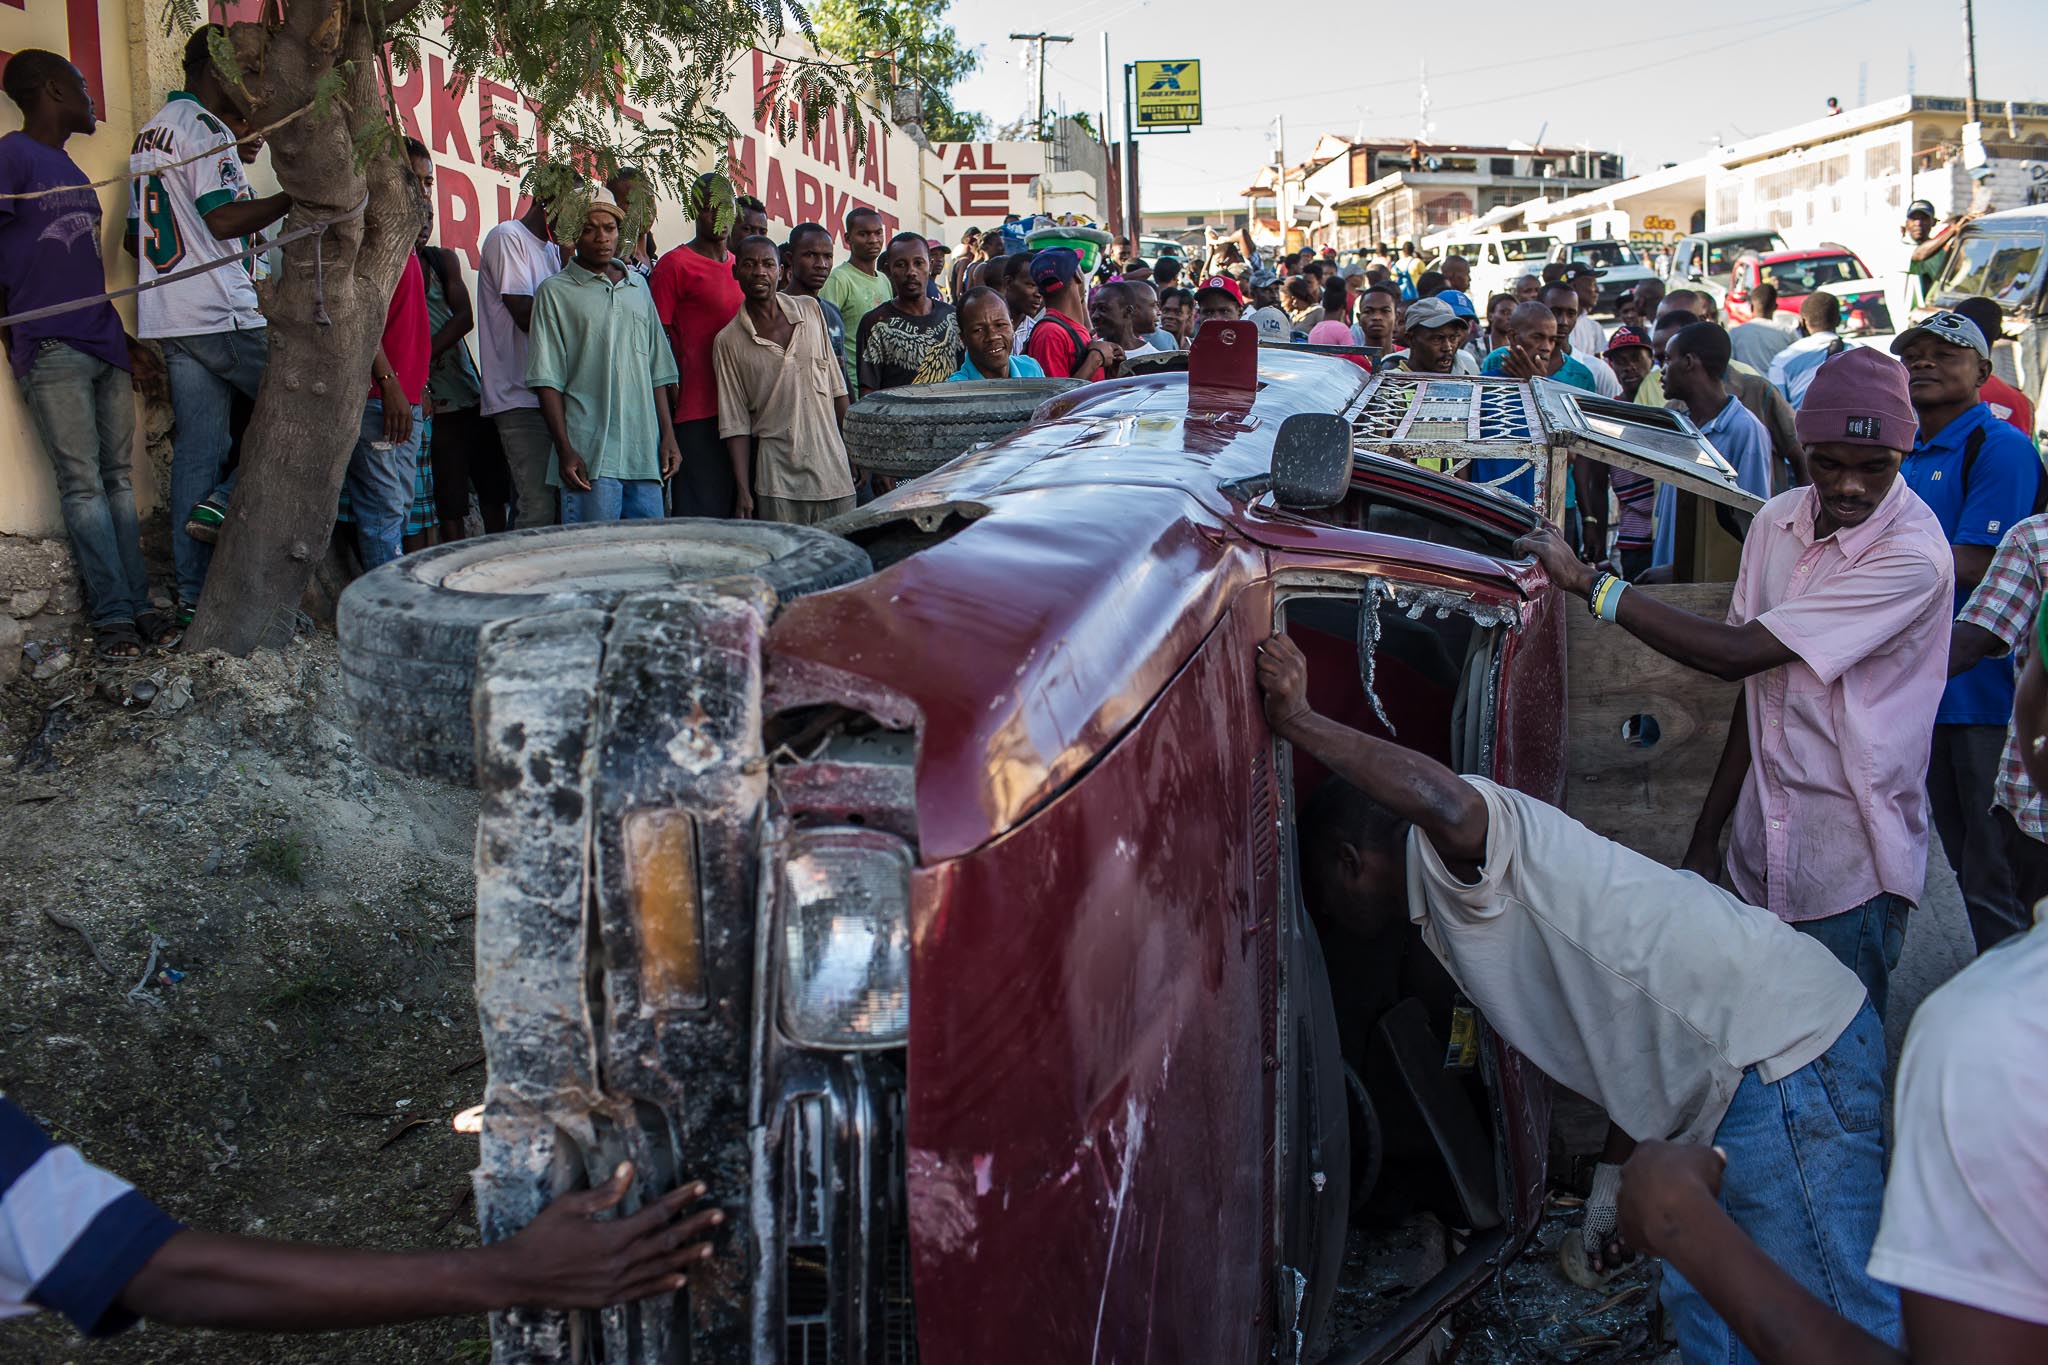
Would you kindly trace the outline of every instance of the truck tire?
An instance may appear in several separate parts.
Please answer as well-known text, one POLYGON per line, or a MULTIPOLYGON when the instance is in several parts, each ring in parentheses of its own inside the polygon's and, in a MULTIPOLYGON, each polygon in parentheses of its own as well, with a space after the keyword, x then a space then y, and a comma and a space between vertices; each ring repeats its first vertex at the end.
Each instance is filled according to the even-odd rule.
POLYGON ((999 439, 1026 425, 1042 403, 1082 384, 1076 379, 994 379, 975 383, 918 385, 882 391, 861 399, 848 409, 843 435, 851 463, 872 472, 899 479, 913 478, 936 469, 975 445, 999 439))
POLYGON ((864 550, 816 528, 750 521, 667 519, 521 529, 410 554, 361 576, 343 593, 336 613, 345 687, 360 752, 385 768, 468 786, 476 780, 470 707, 480 630, 499 621, 588 608, 610 611, 625 594, 675 582, 752 574, 784 600, 857 581, 872 571, 864 550))

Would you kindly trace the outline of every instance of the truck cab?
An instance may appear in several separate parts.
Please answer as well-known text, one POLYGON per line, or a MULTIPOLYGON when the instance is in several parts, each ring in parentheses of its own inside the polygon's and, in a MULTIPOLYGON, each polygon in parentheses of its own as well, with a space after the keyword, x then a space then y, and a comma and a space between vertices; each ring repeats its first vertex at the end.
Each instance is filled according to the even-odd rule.
POLYGON ((1265 727, 1252 670, 1256 643, 1284 630, 1310 655, 1317 706, 1354 725, 1572 809, 1597 829, 1640 831, 1646 811, 1696 800, 1718 751, 1729 685, 1689 678, 1566 601, 1514 544, 1553 504, 1575 457, 1651 472, 1709 500, 1756 507, 1686 418, 1538 381, 1367 373, 1341 359, 1260 345, 1249 323, 1206 324, 1185 367, 1056 392, 1026 424, 820 530, 680 521, 517 531, 409 555, 351 586, 339 621, 362 743, 389 765, 459 777, 464 752, 484 796, 477 845, 477 988, 488 1062, 477 1200, 485 1240, 508 1237, 555 1197, 636 1162, 635 1202, 702 1178, 729 1212, 732 1241, 682 1292, 592 1314, 497 1314, 490 1330, 498 1362, 753 1362, 1394 1361, 1528 1243, 1546 1198, 1548 1083, 1468 1008, 1412 935, 1359 942, 1304 903, 1296 825, 1324 774, 1265 727), (1415 1271, 1412 1293, 1385 1297, 1355 1267, 1398 1252, 1415 1271), (1526 472, 1533 501, 1500 491, 1526 472))

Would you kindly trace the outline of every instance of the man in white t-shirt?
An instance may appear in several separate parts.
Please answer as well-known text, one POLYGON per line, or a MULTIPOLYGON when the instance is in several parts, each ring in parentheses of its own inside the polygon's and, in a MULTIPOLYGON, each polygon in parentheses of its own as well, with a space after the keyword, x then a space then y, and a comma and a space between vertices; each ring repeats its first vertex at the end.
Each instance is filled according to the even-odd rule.
MULTIPOLYGON (((1304 808, 1298 822, 1302 889, 1309 906, 1370 941, 1419 928, 1423 942, 1504 1039, 1553 1079, 1602 1105, 1611 1128, 1579 1243, 1594 1272, 1612 1258, 1620 1162, 1639 1140, 1713 1141, 1740 1157, 1741 1188, 1731 1180, 1730 1208, 1739 1225, 1831 1306, 1887 1341, 1898 1338, 1897 1297, 1865 1274, 1883 1187, 1882 1105, 1883 1029, 1859 981, 1827 948, 1694 874, 1672 870, 1589 830, 1553 806, 1322 717, 1308 706, 1306 658, 1284 633, 1261 644, 1256 668, 1271 728, 1336 775, 1304 808)), ((1729 1329, 1683 1276, 1666 1271, 1663 1296, 1687 1363, 1735 1360, 1729 1329)))
POLYGON ((561 252, 554 240, 548 203, 536 199, 518 219, 502 222, 484 237, 478 283, 479 370, 483 388, 479 414, 492 418, 513 477, 517 507, 514 524, 521 527, 555 524, 559 519, 557 493, 546 481, 554 446, 540 408, 538 395, 525 384, 533 303, 538 287, 562 268, 561 252))
MULTIPOLYGON (((1624 1171, 1621 1210, 1624 1240, 1679 1267, 1765 1365, 1899 1365, 2037 1365, 2048 1358, 2048 1090, 2040 1081, 2048 1058, 2048 928, 2042 924, 2045 901, 2034 908, 2035 927, 1987 952, 1921 1004, 1906 1037, 1894 1099, 1894 1152, 1869 1274, 1902 1292, 1903 1356, 1837 1316, 1761 1253, 1726 1214, 1724 1188, 1736 1174, 1734 1154, 1678 1143, 1644 1143, 1624 1171)), ((2036 645, 2018 684, 2011 731, 2030 778, 2048 785, 2048 674, 2039 645, 2046 622, 2036 618, 2036 645)))
POLYGON ((292 202, 284 193, 258 199, 246 180, 230 123, 239 121, 225 84, 214 68, 209 39, 220 27, 206 24, 192 34, 184 50, 184 84, 138 132, 130 157, 130 209, 126 242, 144 287, 163 276, 215 262, 225 262, 191 277, 143 291, 137 298, 137 334, 162 345, 174 417, 169 507, 180 622, 189 623, 203 586, 214 543, 225 521, 234 475, 222 476, 232 443, 230 415, 235 392, 254 400, 268 360, 266 325, 247 264, 234 260, 256 234, 287 214, 292 202))
POLYGON ((1279 277, 1272 271, 1257 271, 1251 275, 1252 301, 1253 306, 1242 314, 1242 319, 1253 323, 1258 327, 1262 341, 1284 343, 1291 339, 1291 320, 1278 304, 1278 289, 1279 277))

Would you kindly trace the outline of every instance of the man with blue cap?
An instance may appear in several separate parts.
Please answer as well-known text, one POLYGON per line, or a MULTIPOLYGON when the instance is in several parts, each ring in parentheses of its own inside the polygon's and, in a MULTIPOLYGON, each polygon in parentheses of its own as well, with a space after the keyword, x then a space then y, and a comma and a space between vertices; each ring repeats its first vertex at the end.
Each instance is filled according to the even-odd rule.
MULTIPOLYGON (((1890 348, 1906 365, 1911 403, 1918 416, 1918 438, 1902 464, 1901 476, 1938 518, 1955 562, 1955 609, 1959 611, 1984 577, 2004 534, 2038 509, 2043 467, 2029 440, 1980 400, 1979 390, 1991 371, 1988 343, 1976 323, 1958 312, 1941 311, 1899 334, 1890 348)), ((2014 676, 2010 658, 1986 658, 1949 679, 1936 718, 1927 780, 1933 822, 1956 875, 1978 945, 1986 947, 2031 922, 2020 902, 2002 834, 1993 817, 1994 789, 2002 760, 2006 727, 2014 702, 2014 676)))

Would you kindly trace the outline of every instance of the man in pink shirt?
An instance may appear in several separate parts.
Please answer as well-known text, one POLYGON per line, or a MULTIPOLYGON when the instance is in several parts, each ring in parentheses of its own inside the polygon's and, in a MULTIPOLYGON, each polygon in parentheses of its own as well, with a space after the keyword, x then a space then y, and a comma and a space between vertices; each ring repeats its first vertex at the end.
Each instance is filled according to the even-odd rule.
POLYGON ((1748 537, 1726 623, 1711 622, 1596 574, 1549 528, 1524 540, 1561 587, 1601 604, 1603 615, 1673 659, 1725 679, 1744 681, 1722 758, 1682 866, 1712 881, 1721 872, 1720 835, 1733 817, 1726 867, 1735 892, 1822 941, 1861 978, 1880 1014, 1903 941, 1906 915, 1923 890, 1929 818, 1925 786, 1934 718, 1945 684, 1953 565, 1940 523, 1897 474, 1918 429, 1903 366, 1874 350, 1853 347, 1820 366, 1798 419, 1798 436, 1809 449, 1812 484, 1778 495, 1759 512, 1748 537))

